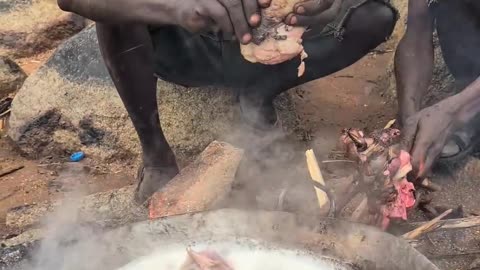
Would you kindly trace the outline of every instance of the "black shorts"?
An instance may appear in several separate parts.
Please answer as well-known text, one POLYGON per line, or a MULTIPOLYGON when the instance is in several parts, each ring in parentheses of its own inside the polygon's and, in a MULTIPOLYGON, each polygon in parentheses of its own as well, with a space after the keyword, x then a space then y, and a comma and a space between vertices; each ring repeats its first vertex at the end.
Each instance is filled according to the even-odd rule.
POLYGON ((458 89, 462 90, 480 76, 480 59, 478 56, 480 49, 480 13, 480 0, 437 0, 431 2, 429 6, 431 15, 435 23, 435 28, 443 57, 450 73, 454 76, 458 89))
MULTIPOLYGON (((157 77, 163 80, 186 86, 220 85, 230 87, 240 87, 244 84, 248 84, 250 78, 254 78, 266 70, 275 68, 275 67, 251 63, 243 59, 240 52, 239 43, 231 40, 227 40, 216 34, 192 34, 179 27, 173 26, 150 28, 155 52, 155 72, 157 77)), ((356 8, 370 1, 380 2, 391 7, 397 13, 394 7, 390 5, 389 0, 345 0, 340 13, 336 20, 331 23, 318 33, 314 35, 304 34, 304 41, 313 40, 320 43, 325 39, 337 38, 340 43, 342 34, 349 30, 344 28, 348 18, 356 8)), ((298 59, 289 60, 293 69, 291 73, 295 74, 299 63, 298 59)))

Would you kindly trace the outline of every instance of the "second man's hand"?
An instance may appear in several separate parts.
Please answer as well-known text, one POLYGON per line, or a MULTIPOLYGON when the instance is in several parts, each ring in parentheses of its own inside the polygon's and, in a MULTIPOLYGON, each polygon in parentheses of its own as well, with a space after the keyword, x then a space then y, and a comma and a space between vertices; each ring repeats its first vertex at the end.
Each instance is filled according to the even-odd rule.
POLYGON ((297 26, 310 27, 314 28, 318 25, 320 29, 326 25, 334 20, 338 15, 342 6, 343 0, 308 0, 297 3, 294 8, 293 13, 288 15, 286 19, 286 23, 293 26, 297 26))
POLYGON ((403 136, 403 142, 406 150, 410 152, 412 157, 413 173, 413 178, 418 179, 425 177, 440 154, 447 141, 453 133, 461 127, 461 122, 458 118, 458 108, 452 99, 446 99, 432 106, 426 108, 408 117, 404 120, 402 132, 403 136))
POLYGON ((264 8, 270 5, 271 0, 194 0, 190 1, 178 1, 173 11, 175 15, 173 23, 182 27, 191 32, 197 32, 205 30, 213 30, 220 29, 225 33, 234 34, 242 44, 248 44, 252 39, 251 29, 259 25, 261 20, 260 13, 260 8, 264 8))

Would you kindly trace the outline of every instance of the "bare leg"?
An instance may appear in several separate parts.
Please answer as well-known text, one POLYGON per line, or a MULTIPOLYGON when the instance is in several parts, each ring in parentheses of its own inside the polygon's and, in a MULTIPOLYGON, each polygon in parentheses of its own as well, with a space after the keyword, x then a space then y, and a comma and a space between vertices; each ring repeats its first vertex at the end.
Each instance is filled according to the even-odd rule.
POLYGON ((112 79, 132 121, 140 140, 142 148, 144 168, 143 174, 139 184, 136 196, 137 202, 142 203, 158 189, 172 178, 178 171, 174 155, 165 138, 159 122, 156 94, 156 80, 153 69, 153 49, 147 27, 142 25, 109 25, 97 23, 97 33, 101 51, 106 65, 112 79))
POLYGON ((250 66, 250 70, 255 70, 250 79, 244 87, 244 91, 240 99, 241 104, 245 111, 244 115, 249 122, 254 122, 261 126, 270 125, 277 119, 272 115, 274 111, 272 104, 273 99, 279 94, 293 87, 328 75, 343 69, 355 63, 373 49, 385 41, 391 34, 395 25, 395 15, 392 9, 378 2, 371 1, 354 10, 351 16, 346 22, 345 27, 346 31, 341 42, 333 36, 306 36, 304 43, 305 50, 309 55, 306 61, 306 69, 303 77, 297 78, 296 68, 300 63, 298 59, 274 66, 250 66))

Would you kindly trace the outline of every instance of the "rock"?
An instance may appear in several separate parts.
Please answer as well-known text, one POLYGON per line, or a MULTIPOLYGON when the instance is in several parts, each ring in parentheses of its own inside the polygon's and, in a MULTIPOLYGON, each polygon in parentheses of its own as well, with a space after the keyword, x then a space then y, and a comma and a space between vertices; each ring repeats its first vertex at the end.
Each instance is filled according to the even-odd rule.
MULTIPOLYGON (((98 46, 94 26, 86 29, 60 46, 52 57, 34 74, 29 77, 13 101, 8 134, 28 157, 38 158, 50 155, 64 157, 75 151, 84 151, 88 157, 107 162, 126 162, 137 160, 140 149, 137 135, 104 65, 98 46)), ((228 136, 239 123, 239 110, 236 104, 234 93, 227 89, 210 87, 198 88, 186 88, 159 80, 158 85, 160 116, 164 132, 177 157, 181 166, 191 160, 213 140, 228 136)), ((298 116, 293 111, 293 105, 287 94, 277 100, 280 117, 284 127, 289 130, 296 130, 298 116)))
POLYGON ((20 245, 27 243, 32 243, 36 241, 41 240, 44 234, 45 234, 45 230, 43 229, 30 229, 14 237, 4 240, 0 242, 0 246, 5 247, 12 247, 20 245))
POLYGON ((21 261, 30 255, 35 249, 40 242, 34 242, 32 243, 24 243, 17 245, 3 248, 0 248, 0 269, 9 269, 13 270, 20 269, 24 269, 26 268, 16 266, 20 265, 21 261))
POLYGON ((30 0, 0 0, 0 14, 4 14, 10 12, 14 10, 23 8, 27 7, 32 4, 32 1, 30 0))
POLYGON ((218 142, 214 141, 205 149, 197 159, 185 168, 163 188, 152 196, 149 208, 149 217, 152 219, 189 213, 201 212, 211 210, 230 192, 238 167, 243 156, 243 150, 234 147, 226 143, 218 142))
POLYGON ((27 76, 24 72, 15 62, 8 58, 0 56, 0 99, 1 99, 18 90, 23 84, 27 76))
POLYGON ((7 55, 16 58, 28 57, 41 52, 52 49, 59 45, 62 41, 81 31, 86 26, 86 20, 78 15, 64 12, 59 9, 55 0, 14 0, 8 1, 2 0, 0 3, 0 55, 7 55))
POLYGON ((97 193, 83 197, 77 198, 68 198, 53 202, 46 202, 18 207, 9 210, 6 217, 6 225, 11 228, 19 228, 23 229, 36 227, 45 222, 49 225, 49 217, 56 222, 55 218, 64 219, 81 224, 94 224, 101 227, 115 227, 142 220, 148 219, 148 212, 146 208, 135 204, 133 198, 136 186, 127 186, 122 188, 104 192, 97 193))

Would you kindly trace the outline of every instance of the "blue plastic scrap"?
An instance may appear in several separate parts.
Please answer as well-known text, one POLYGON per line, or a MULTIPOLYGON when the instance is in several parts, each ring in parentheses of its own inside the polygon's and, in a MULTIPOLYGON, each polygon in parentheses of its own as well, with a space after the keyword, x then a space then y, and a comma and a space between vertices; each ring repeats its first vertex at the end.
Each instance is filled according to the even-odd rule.
POLYGON ((73 162, 77 162, 80 161, 85 158, 85 153, 81 151, 79 152, 74 153, 70 156, 70 160, 73 162))

